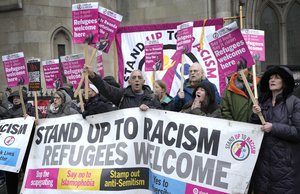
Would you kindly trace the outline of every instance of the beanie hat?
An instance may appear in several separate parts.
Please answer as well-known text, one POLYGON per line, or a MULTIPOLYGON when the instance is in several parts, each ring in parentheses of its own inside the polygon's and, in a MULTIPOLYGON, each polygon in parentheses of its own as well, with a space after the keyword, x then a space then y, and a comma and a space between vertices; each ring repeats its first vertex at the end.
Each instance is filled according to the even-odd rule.
POLYGON ((112 76, 106 76, 102 79, 105 81, 110 85, 115 87, 120 88, 120 84, 116 82, 115 78, 112 76))
POLYGON ((99 94, 99 90, 94 86, 96 85, 90 84, 89 83, 89 88, 93 90, 95 93, 99 94))

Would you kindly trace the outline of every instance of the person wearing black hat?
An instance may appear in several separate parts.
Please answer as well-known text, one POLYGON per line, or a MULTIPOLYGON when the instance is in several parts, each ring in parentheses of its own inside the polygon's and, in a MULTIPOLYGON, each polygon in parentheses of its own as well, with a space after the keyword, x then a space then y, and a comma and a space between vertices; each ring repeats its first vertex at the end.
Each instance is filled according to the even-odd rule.
POLYGON ((221 110, 219 106, 215 101, 215 91, 214 86, 212 83, 208 82, 200 82, 194 90, 192 96, 193 99, 188 103, 184 105, 182 110, 180 111, 184 113, 196 114, 196 115, 212 117, 217 118, 221 118, 221 110))
MULTIPOLYGON (((35 107, 31 105, 33 104, 27 102, 27 94, 25 88, 23 88, 22 91, 23 98, 25 106, 26 114, 24 116, 23 111, 21 105, 21 100, 20 96, 19 91, 16 91, 12 92, 8 98, 8 101, 12 103, 14 105, 7 112, 7 118, 13 118, 24 117, 28 115, 31 116, 35 117, 35 107)), ((7 190, 8 194, 14 194, 18 193, 18 185, 20 177, 20 173, 6 172, 6 182, 7 190)), ((26 166, 31 146, 33 139, 34 131, 34 127, 31 133, 28 145, 25 154, 23 162, 21 168, 22 172, 25 171, 26 166)), ((40 110, 38 110, 39 119, 40 118, 42 118, 42 114, 40 110)))
POLYGON ((296 98, 295 99, 292 106, 292 112, 289 116, 289 108, 287 103, 291 97, 294 86, 294 79, 291 71, 286 66, 276 66, 267 70, 262 76, 260 84, 261 97, 259 100, 259 105, 253 105, 253 113, 251 117, 251 123, 262 124, 261 129, 265 134, 262 143, 258 159, 253 173, 252 182, 254 193, 268 194, 287 193, 293 194, 300 193, 300 118, 300 99, 296 98), (265 123, 261 123, 257 115, 260 111, 261 112, 266 122, 265 123))

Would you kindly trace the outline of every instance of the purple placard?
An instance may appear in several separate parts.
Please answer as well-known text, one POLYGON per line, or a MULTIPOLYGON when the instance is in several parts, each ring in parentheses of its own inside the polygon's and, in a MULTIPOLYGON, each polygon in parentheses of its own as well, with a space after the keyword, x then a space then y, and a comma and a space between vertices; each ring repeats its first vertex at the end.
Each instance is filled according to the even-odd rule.
POLYGON ((45 81, 47 90, 48 89, 57 89, 62 86, 63 82, 62 81, 62 77, 60 72, 59 61, 58 59, 54 59, 50 60, 42 61, 43 68, 45 81))
POLYGON ((97 42, 97 49, 102 51, 106 53, 108 53, 116 32, 122 20, 122 16, 114 12, 103 7, 99 6, 99 12, 98 10, 99 16, 99 37, 100 39, 98 44, 97 42))
POLYGON ((146 41, 145 48, 145 71, 160 71, 164 69, 163 64, 163 44, 161 44, 156 40, 152 41, 146 41))
POLYGON ((96 72, 100 75, 101 75, 102 78, 104 78, 104 68, 103 64, 102 51, 97 51, 96 56, 96 72))
POLYGON ((176 52, 172 57, 173 60, 176 61, 181 62, 182 60, 182 54, 186 53, 190 53, 191 51, 192 44, 194 40, 193 35, 193 22, 187 22, 177 26, 177 33, 176 48, 176 52))
POLYGON ((4 64, 4 70, 6 77, 8 87, 15 87, 19 85, 27 85, 29 81, 24 55, 23 51, 18 53, 10 54, 11 55, 6 55, 2 56, 3 66, 4 64))
POLYGON ((236 72, 237 72, 237 64, 240 60, 243 64, 246 59, 247 63, 247 68, 251 67, 254 63, 252 56, 248 48, 242 35, 240 30, 235 21, 212 34, 208 34, 207 39, 210 46, 217 60, 219 65, 219 69, 224 75, 228 76, 236 72))
POLYGON ((43 169, 29 169, 28 172, 26 181, 25 186, 25 188, 32 189, 57 189, 57 183, 58 173, 58 169, 54 168, 46 169, 47 168, 43 169))
POLYGON ((74 55, 62 56, 61 59, 62 67, 63 65, 64 74, 75 89, 77 88, 81 78, 81 76, 85 62, 85 59, 83 54, 76 54, 74 55))
POLYGON ((264 31, 260 30, 250 29, 242 29, 241 32, 246 42, 251 54, 252 54, 254 60, 265 61, 265 42, 264 31))
POLYGON ((98 33, 99 29, 98 20, 98 5, 97 1, 92 3, 87 3, 73 4, 72 7, 72 14, 73 36, 73 43, 76 44, 80 44, 85 43, 85 39, 86 40, 90 43, 95 43, 99 40, 98 33))

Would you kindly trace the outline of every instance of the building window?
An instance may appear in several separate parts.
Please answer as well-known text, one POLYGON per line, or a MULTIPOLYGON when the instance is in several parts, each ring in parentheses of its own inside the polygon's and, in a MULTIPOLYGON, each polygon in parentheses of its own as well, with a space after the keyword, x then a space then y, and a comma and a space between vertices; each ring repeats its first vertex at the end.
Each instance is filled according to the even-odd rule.
POLYGON ((300 40, 299 36, 300 32, 300 27, 299 23, 300 19, 300 5, 299 1, 295 1, 295 2, 289 11, 287 17, 286 21, 287 33, 287 51, 288 61, 288 65, 299 65, 300 61, 300 40))
POLYGON ((277 16, 274 11, 271 7, 267 6, 264 10, 262 16, 261 15, 260 29, 265 31, 265 48, 266 48, 265 52, 266 58, 265 62, 262 62, 262 67, 264 70, 267 66, 272 65, 276 65, 280 64, 280 53, 279 32, 279 24, 277 16))

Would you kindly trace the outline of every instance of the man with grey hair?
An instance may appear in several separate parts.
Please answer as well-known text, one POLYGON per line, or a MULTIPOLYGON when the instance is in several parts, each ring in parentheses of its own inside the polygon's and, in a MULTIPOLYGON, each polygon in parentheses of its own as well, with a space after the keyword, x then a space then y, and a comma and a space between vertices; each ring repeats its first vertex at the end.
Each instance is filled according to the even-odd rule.
MULTIPOLYGON (((205 73, 200 63, 196 62, 192 64, 189 69, 189 78, 185 80, 183 88, 183 91, 179 91, 175 97, 174 100, 174 111, 181 111, 181 110, 184 105, 192 100, 192 94, 194 90, 198 85, 199 83, 204 82, 211 82, 206 78, 205 73)), ((221 98, 219 93, 216 87, 213 83, 210 83, 214 85, 215 93, 215 103, 216 101, 219 105, 220 104, 221 98)))
POLYGON ((102 95, 116 105, 121 109, 135 107, 139 107, 143 112, 150 108, 161 108, 160 103, 157 97, 150 88, 149 86, 145 85, 145 81, 141 71, 139 70, 134 70, 131 74, 129 80, 128 79, 129 86, 123 89, 112 86, 107 83, 98 75, 94 72, 88 67, 86 67, 85 70, 88 73, 90 81, 94 84, 102 95))

